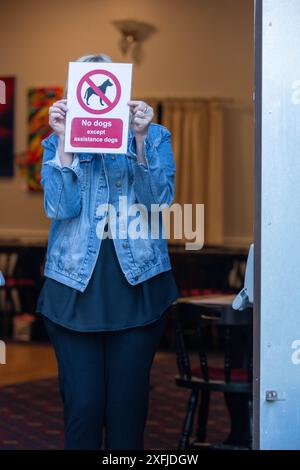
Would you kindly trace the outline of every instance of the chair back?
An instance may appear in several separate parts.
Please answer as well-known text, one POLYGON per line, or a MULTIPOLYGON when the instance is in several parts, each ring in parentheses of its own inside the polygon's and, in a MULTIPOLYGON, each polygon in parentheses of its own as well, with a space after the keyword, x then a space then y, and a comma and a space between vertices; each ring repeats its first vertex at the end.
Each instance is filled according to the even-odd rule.
POLYGON ((220 377, 227 385, 233 381, 239 381, 239 373, 245 375, 240 381, 252 383, 252 334, 253 312, 252 307, 241 312, 232 309, 231 305, 198 305, 191 302, 184 303, 179 302, 173 311, 175 315, 176 343, 177 364, 180 377, 184 379, 191 379, 193 375, 192 359, 191 356, 193 351, 198 357, 198 363, 201 373, 201 377, 205 382, 209 382, 215 378, 217 372, 216 367, 210 367, 208 356, 208 332, 216 331, 224 358, 222 366, 218 368, 220 377), (214 376, 212 379, 210 371, 214 370, 214 376))
POLYGON ((2 273, 5 278, 13 278, 15 275, 17 269, 19 256, 18 252, 9 250, 10 251, 4 251, 0 252, 0 269, 2 273))

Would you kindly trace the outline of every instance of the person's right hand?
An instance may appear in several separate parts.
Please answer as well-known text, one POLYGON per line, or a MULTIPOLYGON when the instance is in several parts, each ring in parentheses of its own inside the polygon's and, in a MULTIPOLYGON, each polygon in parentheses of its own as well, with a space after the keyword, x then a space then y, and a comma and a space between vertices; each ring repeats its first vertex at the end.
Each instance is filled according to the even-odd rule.
POLYGON ((65 132, 65 119, 67 108, 67 101, 66 99, 62 99, 57 101, 49 108, 49 125, 58 136, 64 136, 65 132))

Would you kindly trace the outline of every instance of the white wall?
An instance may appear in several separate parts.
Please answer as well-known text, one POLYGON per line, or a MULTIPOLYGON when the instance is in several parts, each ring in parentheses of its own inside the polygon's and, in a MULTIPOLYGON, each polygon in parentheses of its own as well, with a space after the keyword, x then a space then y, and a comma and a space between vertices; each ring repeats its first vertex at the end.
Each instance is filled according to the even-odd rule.
MULTIPOLYGON (((233 98, 233 104, 226 109, 225 169, 225 185, 224 204, 227 241, 236 244, 247 243, 252 236, 252 164, 253 142, 252 108, 253 76, 253 0, 84 0, 53 0, 49 1, 33 0, 2 0, 0 8, 1 23, 0 36, 0 75, 15 75, 17 80, 16 137, 16 153, 24 151, 27 143, 26 91, 29 86, 65 85, 67 62, 83 54, 93 52, 105 52, 111 55, 114 61, 125 61, 118 49, 119 34, 110 21, 117 19, 132 18, 149 22, 157 27, 157 31, 144 45, 144 61, 134 68, 133 96, 213 96, 233 98)), ((29 194, 22 179, 17 177, 12 180, 0 180, 0 233, 46 233, 49 223, 43 212, 41 194, 29 194)))

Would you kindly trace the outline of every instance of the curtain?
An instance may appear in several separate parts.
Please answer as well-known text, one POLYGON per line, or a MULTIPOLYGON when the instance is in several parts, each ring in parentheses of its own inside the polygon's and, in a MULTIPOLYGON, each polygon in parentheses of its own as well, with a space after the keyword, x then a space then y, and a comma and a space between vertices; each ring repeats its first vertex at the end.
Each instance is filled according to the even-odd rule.
MULTIPOLYGON (((220 245, 224 244, 223 195, 223 167, 224 163, 223 146, 223 106, 221 101, 216 99, 181 99, 161 99, 162 110, 161 123, 169 129, 172 135, 172 143, 176 167, 175 190, 175 202, 181 204, 204 204, 204 240, 206 245, 220 245)), ((171 238, 170 243, 184 243, 188 240, 175 240, 171 238)))

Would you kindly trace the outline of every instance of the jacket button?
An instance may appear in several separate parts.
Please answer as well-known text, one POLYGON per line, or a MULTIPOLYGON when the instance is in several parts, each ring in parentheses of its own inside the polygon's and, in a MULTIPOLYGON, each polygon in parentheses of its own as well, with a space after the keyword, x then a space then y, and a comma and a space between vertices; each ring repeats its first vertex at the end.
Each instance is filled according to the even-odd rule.
POLYGON ((121 180, 117 180, 115 183, 116 187, 121 187, 122 183, 121 184, 121 180))
POLYGON ((136 281, 138 281, 139 277, 140 276, 135 276, 134 279, 136 281))
POLYGON ((122 245, 123 248, 127 249, 128 247, 128 243, 127 242, 123 242, 122 245))

